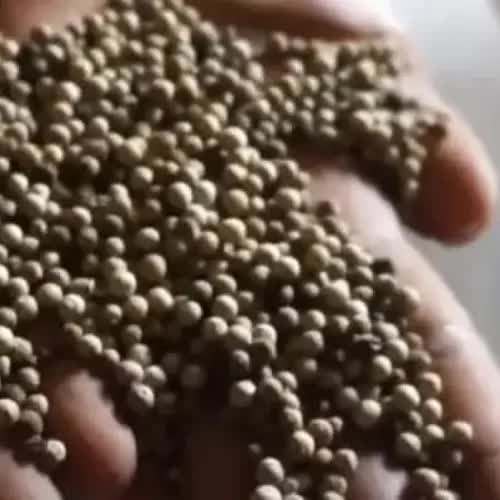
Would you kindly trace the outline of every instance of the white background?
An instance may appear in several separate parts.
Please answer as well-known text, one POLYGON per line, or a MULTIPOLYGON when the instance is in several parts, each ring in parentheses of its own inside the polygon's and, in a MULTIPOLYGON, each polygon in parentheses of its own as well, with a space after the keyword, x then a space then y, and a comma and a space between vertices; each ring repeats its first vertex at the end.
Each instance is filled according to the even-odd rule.
MULTIPOLYGON (((393 5, 398 15, 426 58, 432 70, 437 84, 442 93, 465 114, 487 146, 496 164, 500 165, 500 12, 495 6, 496 0, 435 0, 431 2, 420 0, 394 0, 393 5)), ((496 353, 500 357, 500 213, 494 228, 476 244, 465 248, 444 251, 436 245, 426 242, 419 244, 440 270, 462 301, 470 310, 480 331, 486 336, 496 353)))

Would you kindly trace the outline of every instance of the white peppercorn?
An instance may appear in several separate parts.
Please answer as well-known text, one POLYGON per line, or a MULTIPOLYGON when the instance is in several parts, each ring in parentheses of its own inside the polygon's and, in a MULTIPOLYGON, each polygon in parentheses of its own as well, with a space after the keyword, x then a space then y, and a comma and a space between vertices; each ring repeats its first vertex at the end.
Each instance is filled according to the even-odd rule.
POLYGON ((376 425, 379 421, 382 415, 383 411, 381 404, 377 401, 372 399, 366 399, 361 401, 354 411, 353 417, 356 423, 362 428, 370 428, 376 425))
POLYGON ((468 445, 472 442, 474 435, 473 429, 470 423, 463 421, 454 421, 449 424, 446 433, 447 439, 452 443, 458 445, 468 445))
POLYGON ((340 449, 335 452, 334 457, 334 465, 338 468, 341 473, 347 477, 352 476, 355 472, 358 467, 359 463, 359 459, 357 455, 353 450, 349 449, 340 449))
POLYGON ((32 394, 26 398, 26 399, 23 403, 23 408, 26 409, 31 410, 43 416, 47 415, 49 408, 49 403, 48 399, 45 395, 41 394, 32 394))
POLYGON ((155 402, 155 394, 153 390, 147 385, 137 382, 133 382, 130 386, 127 397, 127 402, 131 410, 138 413, 144 413, 154 408, 155 402))
POLYGON ((251 405, 254 399, 257 389, 254 383, 250 380, 242 380, 233 384, 230 391, 230 396, 229 396, 231 405, 238 408, 243 408, 247 407, 251 405))
POLYGON ((97 336, 92 334, 87 334, 82 336, 77 340, 76 345, 76 349, 79 355, 85 358, 89 358, 99 356, 102 352, 103 348, 103 344, 101 339, 97 336))
POLYGON ((146 344, 141 343, 137 343, 130 346, 127 352, 127 358, 139 364, 144 368, 148 367, 152 361, 152 353, 150 347, 146 344))
POLYGON ((0 354, 7 354, 14 348, 15 342, 15 338, 13 333, 11 329, 5 326, 0 326, 0 354))
POLYGON ((14 401, 10 399, 0 399, 0 428, 4 429, 13 425, 19 420, 20 416, 20 409, 18 404, 14 401))
POLYGON ((131 360, 123 360, 117 365, 116 370, 116 375, 118 382, 124 385, 128 385, 134 382, 139 382, 143 380, 144 376, 144 370, 142 366, 138 362, 131 360))
POLYGON ((408 412, 418 407, 421 401, 421 397, 419 393, 415 387, 409 384, 399 384, 394 390, 392 401, 395 407, 400 410, 404 412, 408 412))
POLYGON ((164 371, 162 367, 157 365, 152 365, 145 368, 144 372, 144 376, 143 380, 145 384, 149 386, 155 390, 161 389, 167 382, 167 376, 164 371))
POLYGON ((289 444, 288 452, 291 459, 299 461, 303 461, 308 459, 312 457, 314 453, 316 447, 314 439, 310 433, 304 430, 296 430, 292 435, 290 439, 289 444))
POLYGON ((15 376, 17 381, 22 387, 25 391, 29 392, 33 392, 39 388, 40 384, 40 374, 35 368, 31 367, 24 367, 18 370, 17 369, 15 376))
POLYGON ((281 484, 285 477, 285 471, 280 461, 275 458, 271 457, 265 457, 259 461, 256 474, 257 480, 260 484, 266 484, 278 486, 281 484))
POLYGON ((418 458, 422 450, 422 444, 420 438, 416 434, 409 432, 402 432, 397 436, 396 445, 396 452, 401 458, 408 459, 414 459, 418 458))

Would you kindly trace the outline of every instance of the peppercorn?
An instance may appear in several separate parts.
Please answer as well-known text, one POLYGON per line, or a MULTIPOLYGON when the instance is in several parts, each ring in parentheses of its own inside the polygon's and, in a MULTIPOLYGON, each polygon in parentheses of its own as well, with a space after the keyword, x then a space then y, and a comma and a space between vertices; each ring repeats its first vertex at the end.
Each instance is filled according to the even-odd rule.
POLYGON ((50 471, 54 470, 58 465, 65 461, 67 455, 67 451, 65 445, 60 441, 52 439, 48 439, 44 444, 43 449, 43 468, 44 468, 50 471))
POLYGON ((449 424, 446 432, 447 438, 451 443, 458 445, 469 445, 473 438, 473 430, 472 425, 468 423, 463 421, 454 421, 449 424))
POLYGON ((13 425, 19 420, 20 416, 20 409, 18 404, 14 401, 10 399, 0 399, 0 427, 4 429, 13 425))
POLYGON ((143 413, 153 408, 155 404, 155 395, 153 389, 143 383, 133 382, 129 389, 127 398, 127 402, 131 410, 138 413, 143 413))
POLYGON ((252 403, 257 389, 254 383, 250 380, 242 380, 232 385, 230 392, 230 401, 232 406, 240 408, 244 408, 250 406, 252 403))
POLYGON ((18 434, 24 437, 31 437, 35 435, 38 436, 42 434, 44 427, 42 416, 38 413, 32 410, 27 409, 23 409, 17 422, 16 426, 18 434))
POLYGON ((311 434, 306 431, 302 430, 296 430, 292 435, 290 439, 289 444, 288 452, 291 459, 299 461, 303 461, 311 458, 315 450, 316 445, 314 439, 311 434))
POLYGON ((167 377, 164 371, 161 366, 155 365, 149 365, 144 371, 144 376, 143 380, 145 384, 149 386, 155 390, 161 389, 167 382, 167 377))
POLYGON ((376 425, 379 421, 382 415, 383 411, 382 407, 379 402, 371 399, 366 399, 361 401, 355 410, 353 416, 355 422, 362 428, 370 428, 376 425))
MULTIPOLYGON (((381 421, 397 431, 397 450, 427 467, 432 457, 421 447, 434 446, 440 459, 439 485, 423 492, 446 499, 451 490, 444 474, 463 464, 463 447, 473 438, 472 429, 462 422, 443 422, 442 385, 420 335, 409 331, 410 319, 420 301, 417 292, 397 282, 392 266, 382 265, 354 242, 335 205, 309 200, 310 175, 291 157, 288 146, 298 142, 351 153, 370 167, 373 160, 396 182, 397 201, 403 209, 418 195, 421 176, 439 124, 438 116, 393 89, 402 66, 387 41, 347 42, 329 45, 282 34, 270 34, 258 49, 234 28, 225 30, 202 20, 195 9, 178 3, 114 1, 84 23, 59 32, 40 27, 21 45, 4 37, 0 42, 1 68, 0 116, 5 129, 1 140, 0 175, 6 178, 0 193, 0 284, 6 300, 0 312, 0 373, 4 400, 21 423, 13 429, 28 435, 27 445, 40 465, 51 469, 67 456, 63 443, 28 434, 41 432, 49 403, 39 391, 38 357, 51 361, 60 352, 51 346, 33 346, 17 324, 41 317, 62 326, 60 349, 71 348, 85 358, 104 361, 107 372, 126 388, 128 405, 146 424, 161 413, 163 432, 181 434, 181 420, 202 403, 232 406, 231 418, 261 422, 252 445, 258 460, 256 500, 301 500, 314 494, 324 500, 342 500, 358 460, 354 450, 332 448, 344 425, 357 424, 362 439, 376 430, 381 421), (292 459, 308 469, 285 478, 285 467, 292 459), (281 449, 276 443, 289 444, 271 459, 264 451, 281 449), (261 61, 273 59, 272 73, 266 74, 261 61), (215 379, 218 397, 211 401, 215 379)), ((168 480, 178 481, 177 454, 173 449, 168 480)), ((138 446, 147 447, 146 438, 138 434, 138 446)))
POLYGON ((31 410, 39 414, 44 416, 48 413, 49 407, 49 402, 46 396, 42 394, 31 394, 23 403, 23 408, 28 409, 26 410, 31 410))
POLYGON ((139 382, 143 380, 144 374, 144 370, 142 366, 138 362, 131 360, 123 360, 117 365, 116 370, 116 375, 118 382, 127 385, 133 382, 139 382))
POLYGON ((403 432, 397 436, 396 445, 396 452, 401 458, 406 459, 414 459, 418 458, 422 450, 422 444, 420 439, 417 435, 410 432, 403 432))
POLYGON ((421 401, 421 397, 419 393, 415 387, 409 384, 400 384, 395 388, 393 396, 393 404, 397 409, 405 412, 410 411, 418 407, 421 401))
POLYGON ((15 377, 18 383, 28 392, 33 392, 39 388, 40 382, 40 374, 35 368, 31 367, 24 367, 16 371, 15 377))

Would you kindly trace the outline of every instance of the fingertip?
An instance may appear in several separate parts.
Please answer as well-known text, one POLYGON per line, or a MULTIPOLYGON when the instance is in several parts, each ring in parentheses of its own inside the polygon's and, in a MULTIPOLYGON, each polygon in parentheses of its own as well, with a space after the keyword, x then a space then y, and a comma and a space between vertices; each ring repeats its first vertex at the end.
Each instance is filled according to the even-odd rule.
POLYGON ((358 469, 356 472, 353 483, 349 491, 348 500, 396 500, 400 499, 406 485, 406 476, 404 472, 400 470, 390 470, 380 455, 369 455, 362 458, 358 469))
POLYGON ((52 368, 46 375, 46 391, 51 402, 51 409, 48 420, 49 431, 66 443, 68 450, 68 460, 61 472, 62 487, 69 485, 79 491, 83 491, 88 498, 104 498, 108 500, 120 498, 132 482, 136 471, 137 459, 135 440, 130 429, 119 422, 114 413, 113 405, 103 397, 101 383, 87 373, 70 364, 52 368))
POLYGON ((413 210, 413 222, 415 227, 425 235, 438 239, 447 244, 462 244, 474 240, 488 228, 494 216, 498 195, 497 176, 491 160, 483 145, 459 117, 453 114, 450 118, 446 137, 433 151, 422 174, 420 195, 413 210))

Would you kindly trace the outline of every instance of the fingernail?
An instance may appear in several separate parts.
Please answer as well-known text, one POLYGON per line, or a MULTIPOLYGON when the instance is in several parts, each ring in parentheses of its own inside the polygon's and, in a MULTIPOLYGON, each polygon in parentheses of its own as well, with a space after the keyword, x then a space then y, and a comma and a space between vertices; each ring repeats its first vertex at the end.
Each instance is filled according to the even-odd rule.
POLYGON ((375 34, 382 32, 393 31, 402 32, 404 29, 402 24, 395 14, 391 4, 391 0, 319 0, 325 13, 357 31, 369 32, 375 34))

